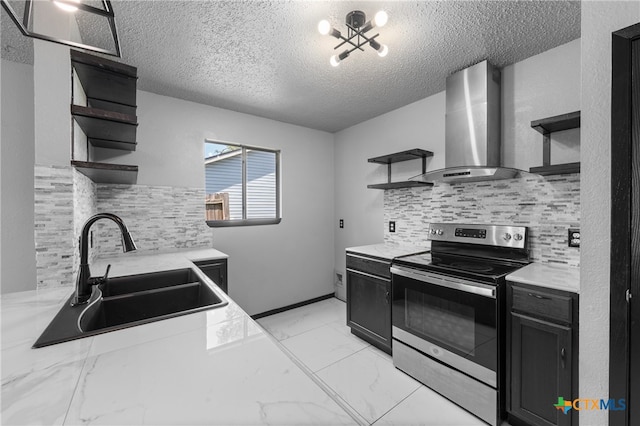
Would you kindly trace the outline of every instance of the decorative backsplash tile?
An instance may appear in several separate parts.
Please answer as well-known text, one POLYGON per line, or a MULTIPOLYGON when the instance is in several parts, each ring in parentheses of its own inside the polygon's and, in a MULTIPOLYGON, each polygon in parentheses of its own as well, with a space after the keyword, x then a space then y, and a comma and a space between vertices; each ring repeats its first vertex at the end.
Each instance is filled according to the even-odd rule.
MULTIPOLYGON (((34 235, 36 251, 37 288, 74 286, 79 263, 79 239, 82 228, 87 219, 98 212, 111 212, 121 217, 129 228, 140 251, 154 251, 163 249, 213 247, 213 235, 205 220, 205 189, 179 188, 155 186, 96 184, 71 167, 36 166, 34 170, 35 180, 35 212, 34 235)), ((89 263, 99 256, 122 253, 119 230, 113 222, 101 220, 91 227, 89 263)), ((92 271, 95 276, 105 271, 92 271)))
POLYGON ((34 221, 34 234, 36 253, 36 265, 37 287, 41 288, 73 285, 74 259, 76 252, 74 246, 74 195, 72 171, 70 167, 53 167, 36 165, 34 169, 34 221))
MULTIPOLYGON (((130 231, 140 251, 154 251, 170 248, 193 248, 213 246, 213 235, 205 220, 205 189, 179 188, 164 186, 100 184, 97 187, 97 209, 101 212, 111 212, 121 217, 130 231)), ((115 224, 109 221, 102 221, 97 224, 94 234, 94 249, 98 256, 122 253, 120 233, 115 224)))
POLYGON ((571 174, 544 177, 529 174, 518 179, 456 184, 437 184, 432 187, 422 187, 385 190, 384 199, 385 243, 424 243, 427 239, 427 230, 431 222, 481 223, 528 226, 531 260, 544 263, 559 263, 579 267, 580 255, 579 248, 567 247, 567 228, 580 226, 580 174, 571 174), (396 233, 389 233, 386 224, 391 220, 396 221, 396 233))

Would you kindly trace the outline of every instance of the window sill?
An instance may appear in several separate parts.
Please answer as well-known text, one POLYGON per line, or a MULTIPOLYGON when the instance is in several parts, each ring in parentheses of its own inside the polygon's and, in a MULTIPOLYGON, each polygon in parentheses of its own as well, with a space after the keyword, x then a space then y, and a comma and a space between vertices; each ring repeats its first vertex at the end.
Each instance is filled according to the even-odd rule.
POLYGON ((206 221, 206 224, 210 227, 214 228, 221 227, 250 226, 269 225, 278 224, 281 222, 281 218, 274 219, 255 219, 233 220, 224 220, 206 221))

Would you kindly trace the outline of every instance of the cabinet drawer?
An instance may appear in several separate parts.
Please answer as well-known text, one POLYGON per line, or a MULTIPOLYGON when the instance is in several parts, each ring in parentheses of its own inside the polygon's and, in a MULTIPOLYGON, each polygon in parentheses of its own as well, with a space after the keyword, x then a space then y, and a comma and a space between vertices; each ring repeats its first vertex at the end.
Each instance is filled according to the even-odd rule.
POLYGON ((348 253, 346 256, 346 266, 348 269, 352 269, 378 276, 391 279, 390 266, 390 262, 348 253))
POLYGON ((512 286, 512 310, 522 312, 546 319, 562 322, 570 325, 572 321, 572 298, 568 295, 561 295, 534 289, 516 286, 512 286))

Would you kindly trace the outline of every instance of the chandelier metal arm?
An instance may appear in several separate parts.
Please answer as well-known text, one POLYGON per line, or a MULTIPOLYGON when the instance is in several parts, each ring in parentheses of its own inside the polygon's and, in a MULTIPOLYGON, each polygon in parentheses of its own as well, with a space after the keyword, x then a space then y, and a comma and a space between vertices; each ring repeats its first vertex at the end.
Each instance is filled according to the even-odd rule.
POLYGON ((365 50, 361 47, 369 43, 377 37, 379 36, 379 33, 371 37, 362 36, 365 40, 366 41, 355 43, 354 42, 350 40, 358 35, 357 33, 353 35, 347 39, 342 36, 340 38, 344 40, 344 41, 337 45, 334 49, 335 50, 342 46, 343 45, 348 42, 354 46, 354 48, 350 50, 350 52, 359 49, 363 51, 365 50))

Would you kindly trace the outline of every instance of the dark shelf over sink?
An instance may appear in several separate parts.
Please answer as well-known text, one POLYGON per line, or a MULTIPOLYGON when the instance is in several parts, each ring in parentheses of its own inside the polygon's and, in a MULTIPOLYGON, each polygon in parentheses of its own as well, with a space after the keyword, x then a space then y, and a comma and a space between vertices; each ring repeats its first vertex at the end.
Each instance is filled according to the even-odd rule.
POLYGON ((86 95, 89 97, 111 102, 132 106, 136 107, 137 68, 129 65, 109 60, 77 51, 71 49, 71 57, 72 65, 76 72, 81 82, 86 95))
POLYGON ((371 184, 366 187, 370 189, 394 189, 416 187, 434 186, 430 183, 421 181, 406 181, 392 182, 391 177, 391 164, 399 162, 421 159, 422 161, 422 174, 426 173, 426 159, 433 156, 433 152, 418 148, 367 159, 369 163, 383 164, 388 166, 388 182, 379 184, 371 184))
POLYGON ((75 105, 71 105, 71 113, 75 120, 82 129, 91 143, 97 146, 109 148, 122 149, 131 151, 135 150, 136 142, 137 118, 134 116, 117 112, 75 105), (98 140, 99 142, 95 142, 92 140, 98 140))
POLYGON ((71 164, 77 170, 89 178, 96 183, 127 184, 134 184, 137 180, 138 166, 116 164, 80 161, 72 160, 71 164))

